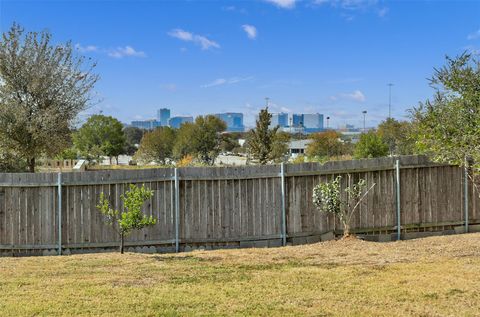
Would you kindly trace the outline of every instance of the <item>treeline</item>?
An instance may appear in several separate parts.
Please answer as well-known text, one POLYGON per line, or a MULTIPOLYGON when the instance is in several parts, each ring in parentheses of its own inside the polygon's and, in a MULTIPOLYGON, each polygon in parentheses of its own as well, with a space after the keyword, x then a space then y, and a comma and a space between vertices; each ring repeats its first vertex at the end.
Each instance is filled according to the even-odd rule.
MULTIPOLYGON (((162 128, 147 132, 124 127, 119 121, 109 116, 93 115, 76 131, 74 127, 79 114, 97 101, 93 89, 100 76, 95 73, 96 63, 80 55, 70 42, 52 44, 50 32, 26 32, 20 25, 15 24, 2 35, 0 42, 0 171, 34 171, 38 160, 44 158, 85 158, 92 162, 97 162, 104 156, 114 158, 123 153, 133 154, 137 160, 162 164, 213 164, 220 152, 244 152, 250 162, 262 164, 283 161, 288 158, 288 146, 291 136, 269 127, 271 116, 266 108, 260 112, 255 128, 244 134, 225 134, 225 124, 214 116, 200 116, 192 123, 185 124, 179 129, 162 128), (246 138, 246 145, 240 147, 237 141, 241 138, 246 138)), ((480 169, 480 62, 476 56, 465 53, 455 58, 447 57, 445 65, 435 69, 429 84, 435 91, 434 97, 409 110, 410 121, 400 122, 390 118, 380 124, 378 129, 362 134, 357 144, 333 130, 314 134, 305 154, 309 160, 327 160, 351 157, 359 158, 418 153, 430 155, 436 161, 468 166, 470 171, 480 169)))
POLYGON ((414 123, 409 121, 398 121, 392 118, 388 118, 379 124, 378 128, 360 134, 358 141, 349 136, 345 136, 340 132, 331 130, 310 135, 312 141, 306 148, 305 156, 299 156, 295 161, 300 162, 307 160, 310 161, 323 161, 355 158, 355 159, 380 157, 387 156, 416 154, 421 152, 415 146, 414 123))
POLYGON ((193 123, 183 123, 179 129, 168 127, 159 127, 151 131, 144 130, 133 127, 124 128, 121 122, 110 116, 100 115, 92 115, 78 130, 73 132, 70 147, 61 152, 56 158, 63 159, 72 159, 83 158, 92 163, 100 162, 105 157, 110 157, 110 164, 118 162, 118 156, 122 154, 133 155, 134 160, 140 164, 181 165, 213 165, 219 153, 239 154, 247 156, 250 162, 263 164, 285 160, 288 154, 289 135, 278 131, 278 128, 269 129, 271 115, 266 108, 260 112, 256 128, 246 133, 226 133, 226 124, 216 116, 210 115, 197 117, 193 123), (240 145, 240 139, 246 139, 244 145, 240 145))

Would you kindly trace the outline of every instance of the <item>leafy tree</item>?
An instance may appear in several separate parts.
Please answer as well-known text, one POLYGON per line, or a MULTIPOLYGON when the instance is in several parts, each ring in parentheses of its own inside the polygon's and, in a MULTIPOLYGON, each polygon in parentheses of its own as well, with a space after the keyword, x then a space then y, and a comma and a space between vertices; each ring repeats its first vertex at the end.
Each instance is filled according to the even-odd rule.
POLYGON ((388 144, 389 148, 391 154, 400 155, 407 155, 415 153, 415 146, 414 142, 410 136, 410 132, 412 129, 412 123, 407 121, 398 121, 392 118, 388 118, 379 124, 377 131, 378 135, 388 144))
POLYGON ((179 160, 188 155, 191 155, 196 152, 195 145, 193 141, 196 133, 197 133, 197 126, 193 123, 189 122, 182 124, 180 128, 178 129, 174 147, 173 150, 173 155, 176 160, 179 160))
POLYGON ((91 91, 98 79, 97 75, 93 74, 94 64, 86 65, 84 57, 77 56, 70 42, 55 44, 51 43, 51 34, 46 31, 40 33, 34 32, 25 32, 23 28, 15 23, 7 32, 3 34, 0 43, 0 147, 27 162, 30 172, 34 172, 36 159, 40 156, 54 157, 68 146, 68 139, 75 119, 80 112, 86 109, 92 99, 91 91))
POLYGON ((9 172, 25 172, 27 169, 27 162, 24 160, 19 159, 15 154, 10 151, 4 151, 6 150, 0 148, 0 172, 4 173, 9 172))
POLYGON ((156 220, 151 216, 146 216, 142 211, 142 207, 145 201, 153 197, 153 191, 148 189, 143 184, 141 188, 133 184, 130 184, 128 191, 120 197, 123 203, 125 211, 121 212, 111 208, 109 201, 103 192, 100 195, 100 199, 97 207, 99 210, 105 217, 106 222, 114 227, 118 231, 120 239, 120 251, 122 255, 124 252, 124 238, 130 234, 134 230, 139 230, 145 227, 156 224, 156 220))
POLYGON ((273 161, 278 163, 279 162, 284 161, 288 154, 289 147, 288 147, 290 140, 290 136, 288 133, 284 132, 277 132, 274 138, 274 142, 273 143, 271 152, 270 157, 273 161))
POLYGON ((125 138, 122 123, 116 119, 110 116, 98 115, 92 115, 73 136, 74 146, 88 159, 98 159, 102 156, 108 156, 111 164, 113 157, 117 157, 117 163, 118 161, 118 156, 123 152, 125 144, 125 138))
POLYGON ((175 145, 175 129, 168 127, 160 127, 152 131, 146 133, 141 140, 139 148, 135 156, 142 161, 147 161, 149 162, 154 161, 158 162, 162 164, 166 164, 166 159, 172 158, 174 143, 175 145))
POLYGON ((145 133, 145 130, 137 128, 138 127, 127 127, 122 131, 124 131, 125 139, 126 140, 124 152, 129 155, 134 155, 137 150, 137 145, 139 145, 145 133))
POLYGON ((220 149, 223 152, 233 152, 239 149, 240 148, 240 144, 238 142, 238 138, 237 138, 233 135, 229 133, 224 133, 226 134, 222 134, 221 138, 220 149))
POLYGON ((432 100, 429 100, 410 110, 414 125, 413 135, 416 141, 417 148, 420 152, 431 155, 434 160, 463 166, 467 164, 476 168, 480 167, 480 81, 480 60, 469 54, 465 53, 455 58, 446 57, 446 65, 434 71, 434 74, 430 80, 430 86, 435 89, 435 94, 432 100))
POLYGON ((226 130, 226 124, 220 119, 215 116, 211 115, 204 116, 198 116, 195 121, 195 124, 197 128, 197 132, 193 139, 195 146, 195 151, 199 158, 201 162, 211 165, 213 165, 216 158, 220 152, 220 146, 222 138, 221 133, 226 130))
POLYGON ((388 156, 389 152, 389 147, 387 143, 383 139, 383 138, 373 131, 369 131, 368 133, 362 133, 358 142, 355 147, 354 157, 358 159, 363 158, 374 158, 379 157, 388 156))
POLYGON ((342 177, 338 176, 333 180, 331 182, 321 183, 314 187, 313 194, 313 203, 321 212, 330 213, 338 216, 344 227, 344 237, 350 236, 350 228, 351 218, 363 199, 364 199, 370 190, 376 185, 375 183, 365 191, 367 185, 366 184, 365 180, 361 179, 355 184, 352 187, 350 181, 351 177, 348 173, 348 185, 343 191, 347 194, 342 196, 341 187, 341 181, 342 177))
POLYGON ((311 135, 312 142, 307 146, 306 151, 306 155, 311 158, 328 158, 343 155, 347 153, 345 144, 341 139, 341 134, 335 131, 324 131, 326 132, 315 133, 311 135))
POLYGON ((247 140, 249 154, 253 159, 258 160, 260 164, 266 164, 273 159, 272 154, 273 149, 277 131, 280 128, 277 126, 271 129, 269 127, 271 123, 271 119, 272 115, 268 111, 268 107, 260 111, 258 119, 256 121, 256 128, 251 130, 248 135, 247 140))
POLYGON ((73 160, 77 159, 77 153, 76 149, 72 146, 72 147, 67 148, 55 157, 60 160, 73 160))
POLYGON ((194 123, 187 123, 183 124, 178 131, 173 153, 176 159, 180 159, 188 155, 192 155, 199 159, 203 163, 211 165, 220 152, 220 147, 222 139, 221 133, 227 128, 223 121, 212 115, 207 115, 206 117, 198 116, 194 123))

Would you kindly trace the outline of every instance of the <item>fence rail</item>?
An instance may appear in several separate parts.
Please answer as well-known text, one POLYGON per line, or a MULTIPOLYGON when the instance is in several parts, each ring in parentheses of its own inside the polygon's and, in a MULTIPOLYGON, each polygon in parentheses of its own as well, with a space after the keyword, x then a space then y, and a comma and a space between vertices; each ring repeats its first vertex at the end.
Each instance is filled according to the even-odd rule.
POLYGON ((23 174, 0 174, 0 254, 6 255, 74 252, 116 247, 118 239, 114 230, 104 222, 96 206, 101 192, 105 193, 113 207, 124 210, 120 196, 132 184, 142 184, 154 191, 154 196, 143 205, 146 213, 157 219, 157 224, 132 234, 126 241, 126 246, 132 248, 146 248, 150 251, 182 251, 195 246, 210 247, 265 246, 318 241, 325 235, 343 230, 341 224, 334 216, 321 214, 313 206, 312 197, 313 187, 320 182, 328 181, 339 175, 352 175, 342 178, 342 187, 361 178, 366 180, 368 186, 376 185, 360 206, 353 219, 352 230, 358 233, 404 234, 410 231, 457 229, 469 219, 470 224, 476 224, 479 199, 473 192, 474 186, 465 187, 465 176, 462 169, 454 166, 434 164, 421 156, 399 157, 399 170, 395 168, 396 158, 331 162, 324 164, 312 163, 263 166, 183 168, 82 172, 23 174), (468 196, 463 189, 468 187, 468 196))

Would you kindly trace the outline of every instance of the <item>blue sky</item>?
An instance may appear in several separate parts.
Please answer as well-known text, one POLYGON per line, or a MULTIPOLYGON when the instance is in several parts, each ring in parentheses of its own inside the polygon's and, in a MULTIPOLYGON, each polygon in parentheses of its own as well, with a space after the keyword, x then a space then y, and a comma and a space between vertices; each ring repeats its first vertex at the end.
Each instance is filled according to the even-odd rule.
POLYGON ((72 41, 80 53, 91 57, 98 62, 97 72, 102 76, 95 89, 102 101, 86 112, 111 114, 124 122, 152 118, 159 107, 169 107, 175 115, 194 115, 227 111, 245 112, 247 125, 253 125, 255 115, 269 96, 272 112, 319 112, 331 116, 331 127, 347 123, 360 126, 363 121, 361 111, 367 110, 367 126, 376 125, 388 115, 388 83, 392 81, 392 115, 400 119, 406 115, 406 110, 433 95, 427 80, 434 68, 443 65, 445 55, 455 56, 465 50, 480 51, 480 1, 410 1, 342 0, 174 1, 16 1, 0 0, 0 28, 5 32, 14 20, 29 30, 50 30, 57 42, 72 41))

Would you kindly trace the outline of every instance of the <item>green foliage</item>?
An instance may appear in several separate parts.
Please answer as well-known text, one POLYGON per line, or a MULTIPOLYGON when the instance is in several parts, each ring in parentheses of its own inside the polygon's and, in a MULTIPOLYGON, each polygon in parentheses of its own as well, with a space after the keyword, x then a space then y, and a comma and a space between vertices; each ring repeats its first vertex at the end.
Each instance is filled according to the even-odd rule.
POLYGON ((56 156, 55 158, 61 160, 73 160, 77 159, 77 150, 71 144, 71 146, 65 149, 56 156))
POLYGON ((41 156, 54 157, 68 146, 71 128, 78 113, 86 109, 91 102, 92 96, 91 91, 99 77, 92 72, 96 64, 86 65, 84 57, 78 57, 70 42, 52 44, 51 35, 47 30, 40 33, 34 32, 27 32, 15 23, 8 31, 3 34, 0 44, 0 147, 20 159, 27 161, 31 172, 35 170, 35 159, 41 156))
POLYGON ((288 152, 289 150, 288 146, 290 141, 290 136, 288 133, 284 132, 277 132, 274 138, 274 140, 270 156, 271 160, 272 160, 277 163, 284 161, 288 156, 288 152))
POLYGON ((213 165, 216 157, 220 154, 220 146, 222 138, 220 133, 226 130, 226 124, 220 119, 212 115, 207 115, 206 117, 198 116, 195 121, 195 124, 197 128, 197 132, 193 139, 195 147, 195 152, 198 156, 201 162, 206 164, 213 165))
POLYGON ((107 156, 111 159, 123 153, 125 142, 125 138, 122 123, 116 119, 110 116, 98 115, 91 115, 87 121, 73 136, 73 141, 76 149, 85 157, 90 160, 94 159, 98 160, 102 155, 107 156))
POLYGON ((9 172, 26 172, 28 167, 27 164, 26 160, 22 159, 15 155, 11 152, 0 149, 0 172, 4 173, 9 172))
POLYGON ((310 158, 322 159, 327 158, 336 157, 347 154, 348 150, 347 146, 341 139, 341 134, 335 131, 327 131, 325 132, 315 133, 311 135, 312 142, 307 146, 306 151, 306 155, 310 158))
POLYGON ((415 153, 415 145, 414 141, 411 137, 412 123, 407 121, 398 121, 392 118, 388 118, 379 124, 377 131, 378 135, 388 144, 390 152, 395 155, 410 155, 415 153))
POLYGON ((226 124, 221 120, 215 116, 211 115, 199 116, 196 118, 194 123, 186 123, 182 125, 178 131, 177 136, 173 150, 173 156, 178 160, 188 155, 193 155, 201 162, 205 164, 212 165, 220 152, 220 146, 222 141, 222 137, 221 133, 226 130, 226 124))
POLYGON ((294 164, 298 164, 305 163, 305 156, 303 154, 301 154, 297 156, 292 160, 293 165, 294 164))
POLYGON ((137 160, 147 163, 155 161, 161 164, 166 164, 166 159, 172 158, 174 143, 175 145, 175 129, 168 127, 160 127, 150 132, 146 132, 142 139, 138 150, 135 156, 137 160))
POLYGON ((373 131, 368 131, 370 132, 361 134, 360 138, 358 142, 355 147, 354 157, 358 159, 363 158, 374 158, 379 157, 388 156, 389 152, 389 147, 387 143, 383 139, 383 138, 373 131))
POLYGON ((145 133, 145 130, 137 128, 138 127, 127 127, 123 129, 125 137, 125 148, 124 153, 130 155, 134 155, 137 150, 137 145, 139 145, 145 133))
POLYGON ((342 210, 341 207, 340 191, 341 186, 340 182, 342 177, 338 175, 332 182, 321 183, 314 187, 313 194, 313 203, 317 208, 323 212, 330 213, 340 216, 342 210))
POLYGON ((369 188, 365 190, 367 186, 365 179, 361 179, 355 184, 351 185, 351 176, 348 174, 348 184, 344 191, 345 195, 342 195, 341 186, 342 177, 338 176, 333 180, 331 182, 321 183, 314 187, 313 192, 313 203, 321 212, 334 214, 340 219, 344 227, 344 236, 350 236, 350 226, 351 218, 361 202, 375 185, 375 183, 369 188))
POLYGON ((436 161, 465 166, 466 157, 476 168, 480 168, 480 128, 480 61, 472 55, 463 54, 455 58, 446 57, 446 65, 434 71, 434 75, 430 80, 430 84, 435 90, 435 94, 432 100, 429 100, 410 110, 414 125, 412 134, 416 141, 417 149, 422 153, 428 154, 436 161))
POLYGON ((236 135, 229 133, 224 133, 226 134, 222 134, 221 138, 220 149, 223 152, 237 152, 240 150, 240 146, 238 141, 238 137, 236 135))
POLYGON ((118 229, 121 241, 120 248, 121 253, 123 253, 124 237, 130 234, 134 230, 139 230, 145 227, 156 224, 156 220, 151 216, 146 216, 142 211, 142 207, 145 201, 153 197, 153 191, 148 189, 143 184, 142 187, 137 187, 136 185, 130 184, 128 191, 120 197, 123 203, 125 211, 121 212, 118 210, 111 208, 109 200, 105 196, 103 192, 100 195, 100 199, 97 207, 104 216, 107 223, 113 226, 118 226, 118 229))
POLYGON ((256 128, 251 130, 248 135, 247 140, 248 153, 253 159, 258 161, 261 164, 266 164, 272 160, 278 159, 279 151, 281 154, 282 149, 279 143, 275 152, 273 151, 277 135, 278 126, 271 129, 269 127, 271 123, 271 119, 272 115, 268 112, 268 107, 260 111, 258 119, 256 121, 256 128))

